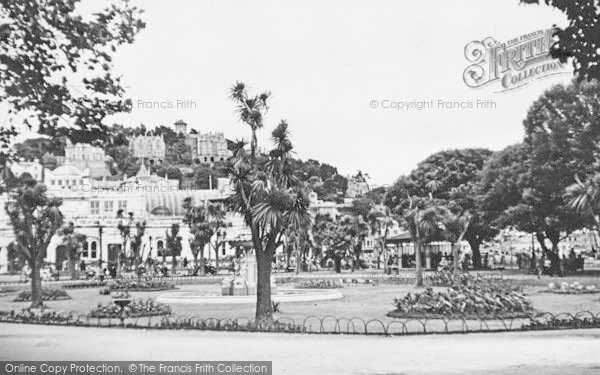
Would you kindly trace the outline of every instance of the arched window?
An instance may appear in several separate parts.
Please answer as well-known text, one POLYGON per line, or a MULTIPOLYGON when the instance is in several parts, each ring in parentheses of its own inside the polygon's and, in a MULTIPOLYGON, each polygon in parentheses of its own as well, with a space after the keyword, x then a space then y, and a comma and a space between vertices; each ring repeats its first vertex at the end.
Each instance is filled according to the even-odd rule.
POLYGON ((92 241, 91 244, 91 251, 90 258, 96 258, 97 256, 97 243, 96 241, 92 241))

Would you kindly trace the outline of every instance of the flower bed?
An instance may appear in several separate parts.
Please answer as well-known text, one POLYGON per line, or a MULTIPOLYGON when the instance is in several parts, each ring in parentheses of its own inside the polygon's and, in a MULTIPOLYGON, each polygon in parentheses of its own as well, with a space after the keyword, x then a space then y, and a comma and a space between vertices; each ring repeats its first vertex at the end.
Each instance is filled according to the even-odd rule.
POLYGON ((303 289, 328 289, 343 288, 343 284, 340 280, 330 279, 318 279, 314 280, 308 279, 310 280, 305 280, 301 281, 295 285, 296 288, 303 289))
POLYGON ((14 293, 20 290, 20 288, 16 287, 12 287, 8 286, 10 287, 0 287, 0 295, 9 294, 14 293))
POLYGON ((226 319, 222 320, 211 319, 198 321, 191 319, 184 319, 179 321, 175 320, 166 321, 162 323, 161 328, 172 329, 194 329, 207 330, 230 331, 255 332, 268 332, 291 333, 303 333, 307 332, 307 328, 305 326, 292 323, 285 323, 277 321, 267 324, 259 325, 252 321, 238 322, 240 321, 226 319))
POLYGON ((600 289, 595 285, 589 285, 585 286, 576 281, 570 284, 563 282, 560 284, 550 283, 547 289, 543 290, 543 292, 547 292, 559 294, 581 294, 600 293, 600 289))
POLYGON ((9 313, 4 313, 0 314, 0 319, 3 321, 8 321, 22 323, 49 324, 65 324, 72 323, 73 317, 71 314, 66 314, 62 312, 58 312, 51 309, 24 309, 18 312, 12 311, 9 313))
MULTIPOLYGON (((128 305, 124 307, 123 311, 126 317, 142 317, 146 316, 169 315, 171 314, 171 307, 165 304, 159 303, 152 299, 141 300, 134 300, 128 305)), ((90 312, 90 317, 99 318, 121 318, 121 308, 113 302, 104 305, 100 304, 90 312)))
MULTIPOLYGON (((62 289, 52 288, 42 288, 42 301, 49 301, 64 300, 71 299, 67 292, 62 289)), ((20 292, 12 302, 22 302, 31 301, 32 296, 30 288, 20 292)))
POLYGON ((65 289, 79 289, 92 288, 106 286, 108 282, 104 281, 97 280, 94 280, 90 281, 77 281, 68 283, 63 285, 62 288, 65 289))
POLYGON ((430 286, 424 292, 414 294, 410 293, 401 299, 395 299, 396 309, 386 315, 396 318, 412 318, 416 317, 425 318, 506 318, 527 317, 534 311, 529 302, 522 294, 512 288, 492 283, 474 282, 467 286, 455 286, 444 292, 434 292, 430 286))
POLYGON ((128 291, 157 291, 175 289, 175 284, 170 280, 159 278, 141 278, 137 279, 125 279, 110 281, 107 286, 108 287, 100 289, 100 294, 110 294, 111 291, 121 290, 128 291))

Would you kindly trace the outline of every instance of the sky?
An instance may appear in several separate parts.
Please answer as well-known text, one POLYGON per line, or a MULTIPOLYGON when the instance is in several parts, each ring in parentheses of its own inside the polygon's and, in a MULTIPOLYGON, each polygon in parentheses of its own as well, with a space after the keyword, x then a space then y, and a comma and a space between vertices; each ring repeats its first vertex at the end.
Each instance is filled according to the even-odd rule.
MULTIPOLYGON (((310 158, 336 166, 341 174, 353 174, 360 170, 369 174, 373 185, 391 184, 399 176, 410 172, 419 162, 434 152, 451 148, 482 147, 498 150, 520 141, 523 135, 522 121, 531 103, 551 85, 569 81, 569 74, 539 80, 520 89, 497 94, 497 88, 470 89, 463 81, 463 72, 469 64, 464 55, 465 46, 470 42, 492 36, 502 42, 555 24, 566 25, 566 16, 553 8, 542 5, 519 6, 519 0, 453 0, 408 1, 404 0, 252 1, 145 0, 134 3, 145 9, 143 18, 147 25, 133 45, 121 47, 115 55, 114 71, 122 76, 127 95, 133 102, 133 112, 107 118, 107 124, 118 123, 133 126, 143 123, 149 128, 159 125, 171 125, 180 118, 200 132, 220 131, 229 139, 249 138, 249 128, 237 120, 228 90, 237 81, 245 82, 253 92, 271 91, 273 95, 264 128, 258 133, 260 145, 269 146, 269 133, 282 118, 289 123, 297 157, 304 160, 310 158), (384 102, 423 101, 465 101, 492 100, 496 108, 399 110, 382 107, 384 102), (171 102, 174 108, 146 108, 148 102, 171 102), (195 108, 177 108, 177 100, 195 102, 195 108)), ((84 0, 84 8, 107 3, 84 0)))

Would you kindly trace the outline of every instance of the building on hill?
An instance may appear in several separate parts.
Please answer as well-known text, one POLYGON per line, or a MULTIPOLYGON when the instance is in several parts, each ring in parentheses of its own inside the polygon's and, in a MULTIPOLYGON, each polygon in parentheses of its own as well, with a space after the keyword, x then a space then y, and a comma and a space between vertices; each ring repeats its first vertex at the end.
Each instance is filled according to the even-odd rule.
POLYGON ((103 149, 86 143, 79 143, 73 144, 67 140, 64 156, 55 156, 57 167, 64 166, 69 166, 74 167, 80 170, 88 170, 90 178, 99 179, 109 177, 111 174, 108 165, 111 159, 105 154, 103 149))
POLYGON ((192 131, 188 133, 187 128, 187 124, 182 120, 178 120, 174 125, 176 133, 185 136, 186 143, 190 148, 193 158, 198 159, 203 163, 210 163, 224 161, 228 159, 232 154, 228 147, 228 143, 223 132, 217 132, 201 133, 192 131))
POLYGON ((164 160, 166 151, 166 145, 162 135, 158 136, 150 132, 145 135, 140 135, 128 138, 130 154, 135 157, 155 162, 161 162, 164 160))
POLYGON ((16 162, 9 163, 9 167, 13 173, 15 177, 19 177, 24 174, 28 174, 34 179, 38 181, 43 181, 44 177, 44 168, 37 158, 32 161, 26 161, 22 159, 16 162))
POLYGON ((358 198, 362 196, 370 191, 370 187, 366 179, 360 175, 354 176, 347 176, 348 186, 346 192, 346 196, 349 198, 358 198))

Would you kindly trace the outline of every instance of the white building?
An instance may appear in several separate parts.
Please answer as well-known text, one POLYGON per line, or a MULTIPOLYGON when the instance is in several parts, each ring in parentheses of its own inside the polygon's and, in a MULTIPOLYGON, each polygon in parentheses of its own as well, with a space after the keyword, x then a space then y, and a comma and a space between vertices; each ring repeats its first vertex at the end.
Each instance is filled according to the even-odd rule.
POLYGON ((72 144, 68 139, 65 148, 65 156, 56 156, 57 166, 70 166, 82 170, 87 170, 91 178, 97 179, 109 177, 111 175, 107 163, 109 163, 110 159, 104 152, 102 148, 93 146, 85 143, 80 143, 72 144))
MULTIPOLYGON (((82 259, 87 263, 97 263, 101 260, 104 265, 108 262, 115 262, 123 244, 123 240, 117 227, 124 219, 117 218, 117 212, 121 209, 126 218, 131 211, 134 220, 130 232, 135 233, 135 222, 146 221, 146 229, 142 242, 142 255, 144 259, 148 257, 159 258, 160 250, 166 248, 166 233, 173 224, 179 224, 183 247, 181 255, 189 260, 193 259, 189 244, 189 230, 183 222, 184 211, 183 204, 185 198, 191 197, 196 204, 209 201, 219 202, 230 196, 232 192, 227 178, 219 178, 218 189, 194 190, 179 190, 177 180, 171 180, 150 174, 145 167, 141 167, 137 175, 123 180, 112 181, 92 179, 86 172, 72 166, 62 166, 46 175, 46 184, 48 188, 48 195, 61 198, 63 203, 60 209, 64 216, 65 223, 73 222, 77 232, 86 235, 87 242, 82 254, 82 259)), ((0 272, 6 271, 6 249, 9 243, 14 240, 13 231, 5 211, 0 210, 0 272)), ((51 241, 47 252, 46 261, 55 264, 60 268, 66 257, 61 237, 56 234, 51 241)), ((232 225, 226 229, 226 239, 231 239, 248 233, 241 216, 235 213, 229 213, 225 219, 232 225)), ((235 254, 235 250, 226 245, 219 249, 221 256, 235 254)), ((214 249, 207 245, 205 249, 205 257, 214 259, 215 255, 214 249)), ((0 204, 4 207, 7 197, 4 193, 0 198, 0 204)), ((125 251, 129 253, 129 242, 126 240, 125 251)))
POLYGON ((187 125, 183 120, 179 120, 174 124, 176 133, 185 135, 186 143, 191 148, 192 157, 200 160, 200 162, 209 163, 223 161, 227 160, 233 153, 227 148, 227 140, 222 132, 197 133, 193 132, 187 133, 187 125))
POLYGON ((162 136, 154 135, 150 132, 145 135, 140 135, 133 137, 128 137, 129 149, 132 156, 157 162, 161 162, 165 159, 166 145, 162 136))

